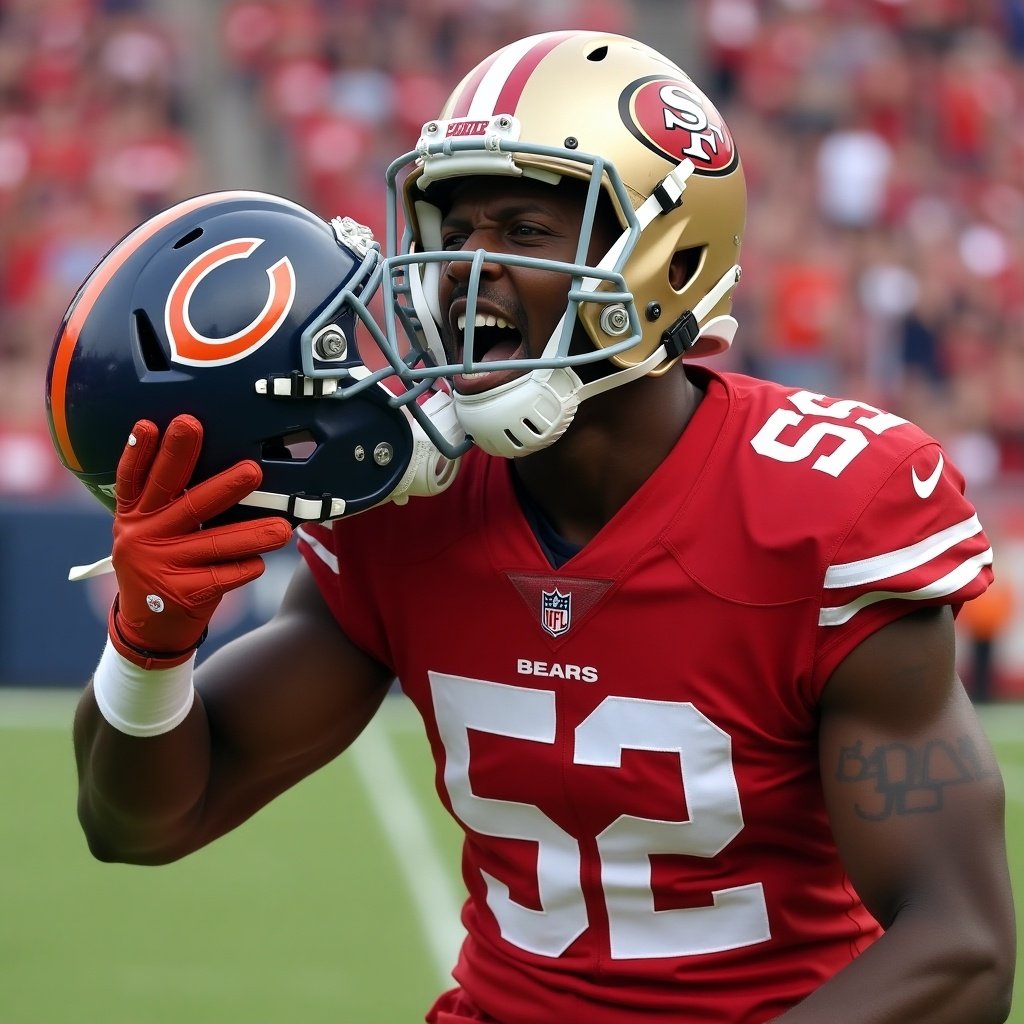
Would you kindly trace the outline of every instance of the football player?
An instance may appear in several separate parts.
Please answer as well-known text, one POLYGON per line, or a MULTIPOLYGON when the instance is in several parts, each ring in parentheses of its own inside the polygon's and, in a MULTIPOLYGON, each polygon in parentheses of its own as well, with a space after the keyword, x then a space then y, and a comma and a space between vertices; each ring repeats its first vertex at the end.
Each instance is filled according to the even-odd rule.
MULTIPOLYGON (((1005 1020, 1012 986, 1015 930, 1004 843, 1000 773, 954 667, 953 614, 992 580, 991 549, 959 474, 937 442, 901 418, 866 404, 705 369, 694 361, 730 345, 746 203, 737 144, 712 104, 683 71, 644 44, 606 33, 559 32, 523 39, 492 54, 463 79, 413 151, 393 164, 385 283, 400 312, 383 344, 405 387, 397 400, 426 431, 431 416, 414 397, 439 377, 451 382, 457 419, 473 441, 451 486, 430 498, 299 528, 300 566, 274 620, 209 657, 193 675, 189 652, 214 602, 189 615, 172 562, 200 536, 179 516, 174 537, 156 528, 201 443, 195 421, 174 421, 161 441, 147 426, 120 459, 114 557, 122 603, 133 607, 131 647, 107 648, 75 717, 82 824, 97 857, 141 863, 165 863, 209 843, 343 750, 374 715, 395 676, 419 711, 436 760, 438 797, 465 830, 466 936, 449 990, 427 1014, 431 1024, 638 1024, 642 1022, 966 1024, 1005 1020)), ((205 506, 219 508, 236 489, 200 482, 205 506)), ((207 567, 211 594, 225 569, 207 567)))

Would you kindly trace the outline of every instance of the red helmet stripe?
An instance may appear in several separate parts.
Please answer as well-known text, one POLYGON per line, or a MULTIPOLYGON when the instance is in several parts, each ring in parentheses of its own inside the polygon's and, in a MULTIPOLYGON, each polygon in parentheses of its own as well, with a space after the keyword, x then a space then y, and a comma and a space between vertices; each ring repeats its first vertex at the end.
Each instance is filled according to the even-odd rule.
POLYGON ((458 95, 449 116, 453 118, 462 118, 468 115, 471 103, 484 77, 499 56, 499 50, 483 61, 475 68, 465 86, 458 95))
POLYGON ((507 113, 514 114, 523 91, 530 77, 543 58, 562 42, 577 35, 574 31, 548 33, 540 37, 538 41, 511 71, 495 102, 492 114, 507 113))
POLYGON ((173 206, 143 223, 125 237, 104 259, 95 269, 80 290, 63 329, 54 357, 49 396, 54 438, 65 463, 72 471, 82 471, 82 466, 74 450, 69 431, 66 402, 68 377, 73 356, 83 327, 96 302, 111 279, 132 255, 153 235, 182 216, 209 205, 234 198, 258 198, 262 193, 240 190, 211 193, 191 198, 173 206))

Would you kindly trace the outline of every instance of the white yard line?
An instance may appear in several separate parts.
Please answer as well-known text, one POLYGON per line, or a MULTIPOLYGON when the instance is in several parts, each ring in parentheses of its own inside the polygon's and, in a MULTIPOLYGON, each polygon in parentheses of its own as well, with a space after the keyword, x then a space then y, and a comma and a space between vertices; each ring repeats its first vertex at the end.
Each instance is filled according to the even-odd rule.
POLYGON ((428 819, 405 775, 388 734, 393 716, 404 724, 404 713, 397 708, 392 712, 389 700, 346 755, 358 773, 370 804, 391 848, 396 865, 402 875, 441 984, 452 985, 451 974, 464 933, 459 918, 462 902, 438 842, 431 831, 428 819))
MULTIPOLYGON (((423 729, 416 710, 404 697, 389 698, 373 722, 345 756, 358 774, 369 804, 382 829, 406 887, 441 984, 452 985, 451 974, 464 934, 459 918, 462 898, 442 849, 397 756, 391 737, 423 729)), ((59 730, 70 735, 75 707, 81 690, 0 687, 0 734, 5 730, 59 730)))

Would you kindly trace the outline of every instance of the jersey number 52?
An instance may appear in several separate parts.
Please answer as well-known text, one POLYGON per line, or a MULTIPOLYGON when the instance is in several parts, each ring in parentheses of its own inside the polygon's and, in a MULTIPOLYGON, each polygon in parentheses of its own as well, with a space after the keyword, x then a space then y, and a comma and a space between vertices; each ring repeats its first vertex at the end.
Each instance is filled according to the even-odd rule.
POLYGON ((905 419, 854 400, 837 400, 828 405, 823 405, 824 396, 806 391, 799 391, 787 397, 796 409, 777 409, 749 442, 756 452, 773 460, 786 463, 803 461, 817 452, 822 443, 832 439, 840 440, 830 453, 818 455, 810 468, 838 477, 870 442, 865 430, 876 436, 893 427, 907 423, 905 419), (828 422, 849 420, 855 412, 862 412, 852 423, 828 422), (808 416, 822 418, 805 425, 808 416))
MULTIPOLYGON (((710 858, 721 852, 744 828, 739 795, 732 764, 730 738, 691 704, 608 696, 575 728, 574 763, 619 769, 623 749, 676 752, 689 818, 678 822, 622 814, 595 837, 601 864, 602 893, 608 917, 612 959, 677 957, 720 951, 766 941, 770 933, 762 885, 757 882, 710 892, 707 906, 657 910, 651 884, 651 854, 680 854, 710 858)), ((590 926, 581 881, 579 842, 534 805, 475 795, 470 782, 470 730, 518 739, 528 743, 554 744, 556 736, 556 709, 554 692, 438 673, 429 673, 437 724, 446 754, 444 780, 455 814, 467 828, 487 836, 524 840, 537 843, 537 881, 541 910, 524 906, 512 899, 507 884, 483 870, 488 905, 505 939, 526 951, 558 958, 590 926)))

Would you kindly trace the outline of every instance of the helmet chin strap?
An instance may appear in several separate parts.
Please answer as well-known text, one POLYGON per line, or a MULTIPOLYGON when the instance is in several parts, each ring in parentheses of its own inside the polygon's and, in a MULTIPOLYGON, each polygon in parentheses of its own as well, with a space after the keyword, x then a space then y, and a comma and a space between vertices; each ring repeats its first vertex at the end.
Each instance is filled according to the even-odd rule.
MULTIPOLYGON (((443 455, 419 422, 406 407, 401 407, 412 433, 413 451, 406 472, 390 494, 376 504, 383 504, 389 501, 405 505, 410 497, 435 495, 446 489, 455 477, 458 467, 458 459, 450 459, 443 455)), ((321 521, 342 517, 346 510, 346 500, 328 495, 290 495, 256 490, 240 500, 239 504, 286 512, 296 519, 304 521, 321 521)), ((446 390, 436 390, 418 406, 445 439, 454 446, 463 439, 463 430, 456 416, 451 394, 446 390)))
MULTIPOLYGON (((311 497, 299 495, 288 495, 262 491, 254 491, 237 503, 239 504, 292 514, 296 519, 313 522, 340 516, 344 513, 345 500, 328 497, 311 497)), ((113 572, 112 557, 108 555, 90 564, 72 566, 67 577, 70 582, 79 582, 113 572)))
POLYGON ((98 561, 85 565, 74 566, 69 570, 68 581, 77 582, 107 574, 113 573, 112 556, 106 556, 98 561))
MULTIPOLYGON (((413 454, 405 474, 392 492, 378 504, 390 501, 400 505, 406 504, 410 497, 435 495, 446 489, 455 477, 459 463, 458 459, 449 459, 442 454, 420 424, 407 410, 403 409, 410 425, 413 439, 413 454)), ((325 496, 294 495, 256 490, 240 500, 238 504, 280 512, 286 512, 299 521, 313 522, 342 517, 347 506, 344 499, 325 496)), ((451 393, 445 390, 438 390, 422 403, 423 410, 444 437, 454 445, 464 439, 463 429, 458 421, 451 393)), ((72 582, 78 582, 114 572, 110 555, 89 564, 72 566, 67 577, 72 582)))
POLYGON ((255 490, 240 500, 237 504, 280 512, 285 512, 299 520, 311 522, 337 518, 345 514, 346 500, 326 495, 287 494, 255 490))
MULTIPOLYGON (((664 341, 645 360, 585 383, 571 367, 537 369, 488 391, 469 395, 455 393, 454 403, 459 422, 477 446, 489 454, 507 458, 523 457, 547 447, 562 436, 573 420, 580 402, 649 374, 667 361, 687 352, 699 355, 710 355, 728 348, 737 325, 731 315, 713 318, 700 328, 684 350, 670 349, 664 341)), ((693 322, 698 324, 738 282, 740 269, 737 264, 723 275, 692 311, 693 322)))

